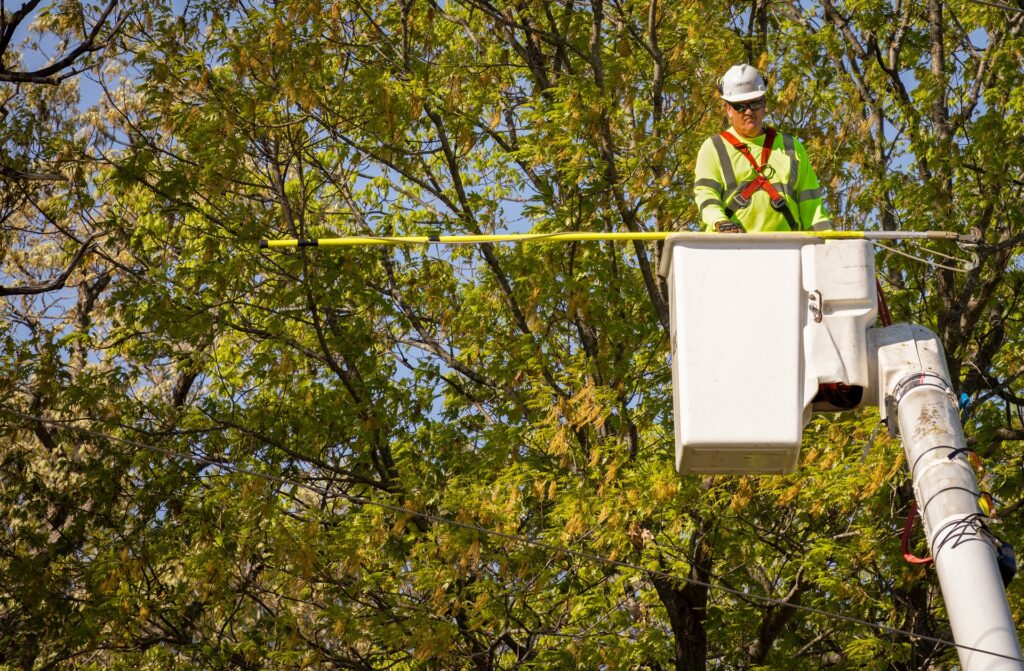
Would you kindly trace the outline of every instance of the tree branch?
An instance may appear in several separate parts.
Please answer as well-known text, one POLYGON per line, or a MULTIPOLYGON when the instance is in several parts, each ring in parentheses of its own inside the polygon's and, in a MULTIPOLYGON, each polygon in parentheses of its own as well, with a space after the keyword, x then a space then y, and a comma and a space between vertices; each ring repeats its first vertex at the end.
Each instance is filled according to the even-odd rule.
POLYGON ((54 279, 46 283, 22 287, 7 287, 0 284, 0 296, 23 295, 35 295, 63 289, 68 278, 82 261, 88 252, 92 251, 93 247, 92 243, 96 236, 91 236, 80 247, 65 270, 54 279))

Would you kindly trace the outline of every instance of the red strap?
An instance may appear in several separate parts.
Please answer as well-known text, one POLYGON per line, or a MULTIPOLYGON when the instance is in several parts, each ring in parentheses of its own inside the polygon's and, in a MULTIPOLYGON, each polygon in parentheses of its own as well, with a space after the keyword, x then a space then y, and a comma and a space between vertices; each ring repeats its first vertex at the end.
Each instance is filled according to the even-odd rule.
MULTIPOLYGON (((762 188, 763 188, 767 191, 772 187, 763 176, 759 176, 751 182, 742 190, 740 195, 745 199, 749 199, 752 195, 762 188)), ((769 190, 769 195, 771 198, 771 193, 769 190)))
POLYGON ((884 326, 888 326, 892 325, 892 318, 880 281, 876 274, 876 287, 878 303, 878 312, 880 323, 884 326))
POLYGON ((908 563, 918 565, 929 564, 933 563, 933 557, 918 557, 912 554, 909 549, 909 539, 913 524, 915 515, 917 508, 916 501, 912 500, 909 507, 908 514, 901 538, 901 547, 904 558, 908 563))
POLYGON ((766 137, 762 149, 761 164, 762 168, 769 163, 768 162, 773 146, 776 135, 776 132, 774 128, 769 127, 766 131, 766 137))
POLYGON ((780 200, 781 196, 771 183, 767 178, 761 178, 764 180, 762 186, 769 196, 771 200, 774 208, 776 207, 776 203, 780 200))
POLYGON ((723 130, 720 135, 746 158, 758 174, 760 174, 761 169, 751 153, 750 154, 749 148, 731 133, 727 130, 723 130))
POLYGON ((759 176, 749 184, 741 193, 743 198, 748 199, 759 189, 764 189, 768 194, 774 207, 781 196, 767 178, 763 176, 759 176))
POLYGON ((776 135, 775 129, 770 127, 766 131, 765 141, 762 150, 760 166, 746 144, 742 142, 727 130, 721 132, 721 136, 746 158, 753 168, 758 177, 749 184, 740 194, 744 199, 748 199, 760 189, 765 189, 773 203, 780 201, 780 195, 768 179, 763 175, 763 167, 768 164, 776 135))

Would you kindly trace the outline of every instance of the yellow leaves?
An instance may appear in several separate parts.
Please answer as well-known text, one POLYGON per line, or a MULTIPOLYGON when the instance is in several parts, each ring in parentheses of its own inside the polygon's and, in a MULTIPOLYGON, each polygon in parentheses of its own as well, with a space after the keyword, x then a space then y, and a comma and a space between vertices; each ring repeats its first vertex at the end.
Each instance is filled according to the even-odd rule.
POLYGON ((795 101, 799 94, 799 89, 796 80, 792 80, 777 94, 777 103, 779 107, 787 106, 787 107, 795 101))
POLYGON ((409 99, 409 113, 411 119, 417 119, 421 115, 423 108, 423 99, 419 96, 415 95, 411 95, 409 99))
POLYGON ((395 537, 402 535, 407 527, 408 522, 411 516, 406 514, 398 517, 392 527, 392 533, 395 537))
POLYGON ((479 595, 475 600, 473 604, 473 609, 479 612, 483 610, 490 603, 491 599, 488 593, 484 592, 479 595))
POLYGON ((568 452, 570 447, 567 435, 567 429, 563 426, 559 426, 555 431, 548 446, 549 452, 555 456, 560 456, 564 455, 568 452))
POLYGON ((879 460, 875 465, 871 472, 867 485, 863 489, 863 495, 865 498, 874 495, 882 485, 890 479, 891 475, 888 463, 884 460, 879 460))
POLYGON ((459 566, 464 569, 478 566, 480 562, 481 552, 480 543, 478 538, 474 538, 469 547, 463 553, 459 561, 459 566))
POLYGON ((539 501, 550 500, 554 500, 557 492, 557 483, 554 479, 549 482, 539 479, 534 482, 533 489, 533 493, 539 501))
POLYGON ((468 154, 473 148, 476 145, 477 137, 470 127, 460 127, 456 132, 456 143, 459 149, 460 154, 468 154))
POLYGON ((248 49, 244 46, 240 46, 237 51, 232 65, 236 75, 243 76, 252 70, 254 64, 253 59, 248 49))
POLYGON ((448 636, 441 630, 434 628, 426 628, 428 629, 417 632, 416 641, 412 654, 413 658, 419 661, 436 660, 437 657, 448 651, 451 647, 452 643, 448 636))
POLYGON ((822 498, 815 498, 812 503, 809 512, 812 517, 819 517, 826 508, 827 502, 822 498))
POLYGON ((640 524, 635 521, 631 521, 627 527, 626 534, 629 539, 631 544, 638 550, 642 550, 646 544, 648 539, 647 537, 651 533, 647 530, 642 528, 640 524))
POLYGON ((507 513, 512 513, 519 502, 521 497, 521 491, 518 487, 504 488, 499 488, 497 484, 492 491, 492 500, 504 502, 503 508, 507 513))
POLYGON ((290 350, 285 350, 281 355, 277 363, 277 372, 284 376, 289 376, 295 371, 294 359, 290 350))
POLYGON ((577 536, 583 533, 586 529, 586 524, 583 516, 580 512, 575 512, 569 516, 565 523, 563 536, 569 538, 577 536))
POLYGON ((679 40, 676 44, 666 55, 666 59, 670 69, 674 70, 683 63, 687 54, 687 40, 679 40))
POLYGON ((106 576, 100 584, 99 591, 104 594, 113 592, 120 581, 121 576, 120 571, 115 570, 106 576))
MULTIPOLYGON (((602 427, 611 412, 610 403, 606 402, 602 397, 613 392, 606 389, 596 387, 591 380, 570 399, 559 399, 551 406, 544 423, 552 428, 548 446, 549 453, 554 456, 563 456, 568 454, 575 440, 571 433, 587 427, 602 427)), ((588 454, 589 466, 593 467, 599 464, 603 453, 597 449, 588 454)))
POLYGON ((589 302, 589 298, 585 292, 577 291, 572 291, 569 296, 566 312, 569 316, 575 316, 585 309, 589 302))
POLYGON ((672 500, 678 495, 680 487, 680 481, 674 472, 664 472, 658 476, 654 482, 652 491, 655 501, 662 504, 667 503, 672 500))
POLYGON ((793 485, 793 486, 783 491, 777 498, 777 505, 782 506, 787 504, 797 497, 801 490, 800 485, 793 485))
POLYGON ((290 24, 306 24, 323 11, 323 8, 320 2, 311 2, 306 0, 301 2, 294 2, 288 3, 284 8, 290 24))
POLYGON ((875 118, 869 117, 861 121, 858 129, 860 137, 865 138, 871 137, 872 130, 876 122, 875 118))
POLYGON ((274 47, 281 47, 286 46, 289 41, 289 31, 288 24, 278 18, 272 24, 267 36, 270 45, 274 47))
POLYGON ((734 493, 729 506, 730 511, 735 512, 741 511, 749 503, 753 496, 753 488, 749 477, 742 477, 738 483, 736 492, 734 493))
POLYGON ((629 58, 632 54, 632 48, 629 39, 620 39, 616 41, 615 50, 618 56, 623 59, 629 58))
POLYGON ((848 431, 844 426, 837 424, 828 424, 826 430, 826 435, 831 442, 836 445, 846 445, 850 440, 848 431))
POLYGON ((602 426, 610 413, 610 409, 604 406, 598 398, 597 390, 594 385, 593 381, 589 381, 568 403, 570 411, 566 417, 571 427, 578 428, 591 425, 596 426, 602 426))
POLYGON ((546 490, 544 481, 538 479, 534 481, 532 489, 534 495, 538 500, 543 501, 545 497, 545 492, 546 490))
POLYGON ((345 576, 352 577, 358 576, 361 568, 361 557, 357 554, 347 554, 341 561, 339 565, 342 572, 345 576))

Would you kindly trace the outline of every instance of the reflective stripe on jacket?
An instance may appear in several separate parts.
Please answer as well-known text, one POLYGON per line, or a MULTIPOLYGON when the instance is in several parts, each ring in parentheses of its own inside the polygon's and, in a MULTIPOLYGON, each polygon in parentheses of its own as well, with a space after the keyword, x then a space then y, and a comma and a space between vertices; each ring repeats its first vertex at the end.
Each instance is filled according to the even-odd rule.
MULTIPOLYGON (((705 229, 713 230, 716 223, 725 219, 741 225, 747 232, 786 231, 791 230, 784 216, 772 208, 768 194, 763 189, 754 193, 749 204, 743 208, 735 207, 733 200, 757 175, 747 159, 718 134, 704 141, 698 154, 695 171, 694 195, 705 229)), ((787 205, 802 229, 826 230, 832 227, 822 201, 820 185, 801 142, 793 136, 779 133, 776 137, 765 173, 777 191, 785 197, 787 205)), ((755 156, 759 157, 765 138, 763 134, 753 139, 742 138, 755 156)))

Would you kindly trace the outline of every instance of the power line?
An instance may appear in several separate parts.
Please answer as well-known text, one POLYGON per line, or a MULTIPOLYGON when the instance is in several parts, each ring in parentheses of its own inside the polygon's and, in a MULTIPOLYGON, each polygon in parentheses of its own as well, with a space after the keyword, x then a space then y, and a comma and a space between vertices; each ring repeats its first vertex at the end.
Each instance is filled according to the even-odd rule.
MULTIPOLYGON (((920 634, 834 612, 778 599, 684 576, 678 576, 589 552, 567 548, 529 537, 502 532, 426 512, 419 511, 338 491, 336 495, 354 504, 373 507, 475 532, 508 541, 517 542, 553 553, 619 568, 628 569, 678 583, 685 583, 770 605, 788 608, 870 628, 911 639, 922 640, 1018 662, 1024 662, 1024 658, 999 653, 924 634, 920 634)), ((321 495, 327 492, 309 484, 283 477, 251 470, 220 460, 175 451, 77 426, 66 421, 48 419, 0 406, 0 412, 29 421, 44 423, 69 429, 88 436, 118 443, 170 457, 184 459, 194 463, 223 468, 231 473, 251 476, 279 484, 303 487, 321 495)))

